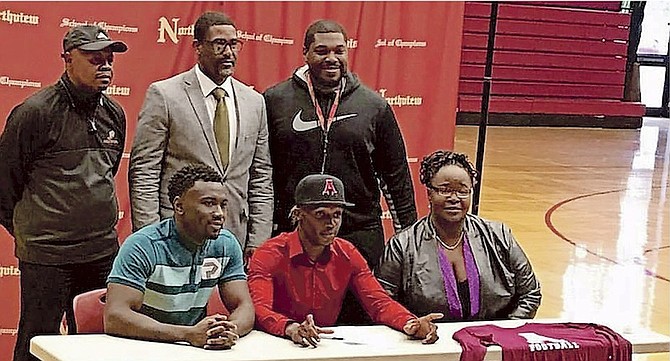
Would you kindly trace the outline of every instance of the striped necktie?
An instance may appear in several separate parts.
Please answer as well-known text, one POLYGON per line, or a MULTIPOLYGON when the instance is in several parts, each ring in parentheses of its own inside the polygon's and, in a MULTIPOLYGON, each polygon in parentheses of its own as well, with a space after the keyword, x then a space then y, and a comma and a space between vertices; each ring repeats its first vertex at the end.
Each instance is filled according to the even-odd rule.
POLYGON ((211 92, 217 101, 217 104, 213 124, 214 132, 223 168, 227 168, 229 161, 230 126, 229 122, 228 111, 225 100, 227 93, 223 88, 216 88, 211 92))

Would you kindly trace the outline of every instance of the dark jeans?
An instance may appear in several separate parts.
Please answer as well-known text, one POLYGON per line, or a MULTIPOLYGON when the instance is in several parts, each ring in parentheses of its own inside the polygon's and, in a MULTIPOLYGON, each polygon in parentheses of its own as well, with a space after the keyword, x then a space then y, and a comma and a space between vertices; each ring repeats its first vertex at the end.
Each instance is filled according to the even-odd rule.
POLYGON ((37 361, 38 359, 30 354, 29 349, 31 338, 38 335, 58 334, 63 313, 67 315, 68 333, 76 333, 76 327, 73 312, 73 298, 77 295, 95 289, 104 288, 115 256, 111 256, 88 263, 50 266, 24 262, 19 261, 21 294, 21 309, 18 330, 17 341, 14 352, 14 361, 37 361))
MULTIPOLYGON (((371 270, 376 267, 383 252, 385 243, 382 225, 380 224, 378 229, 370 230, 357 231, 346 234, 340 234, 337 236, 353 243, 366 260, 371 270)), ((373 323, 371 319, 350 288, 345 296, 340 314, 337 321, 337 325, 372 325, 373 323)))

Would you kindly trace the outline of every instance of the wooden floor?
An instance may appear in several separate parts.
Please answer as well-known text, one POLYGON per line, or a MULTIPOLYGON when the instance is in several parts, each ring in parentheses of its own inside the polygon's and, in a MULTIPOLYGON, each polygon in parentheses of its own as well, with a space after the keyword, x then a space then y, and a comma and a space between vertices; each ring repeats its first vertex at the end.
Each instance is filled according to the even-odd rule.
MULTIPOLYGON (((669 119, 645 118, 644 125, 640 130, 561 128, 488 127, 479 214, 483 217, 502 221, 509 225, 530 259, 542 286, 543 298, 537 317, 544 318, 560 317, 616 325, 623 329, 647 328, 670 336, 670 297, 669 192, 670 145, 668 141, 669 119)), ((455 151, 467 153, 475 163, 478 127, 458 126, 456 133, 455 151)), ((635 358, 637 360, 670 360, 668 353, 635 358)))

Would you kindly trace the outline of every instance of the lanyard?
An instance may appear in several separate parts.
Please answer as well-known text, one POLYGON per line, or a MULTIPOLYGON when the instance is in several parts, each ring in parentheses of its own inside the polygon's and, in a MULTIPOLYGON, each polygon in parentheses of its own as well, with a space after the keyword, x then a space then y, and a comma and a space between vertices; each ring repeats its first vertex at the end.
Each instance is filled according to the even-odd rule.
POLYGON ((339 105, 340 97, 343 90, 343 82, 344 76, 341 81, 339 89, 336 93, 335 99, 329 110, 327 120, 325 119, 321 108, 316 99, 314 89, 312 84, 311 77, 309 72, 307 72, 306 77, 309 92, 311 100, 315 108, 316 113, 320 127, 327 133, 334 119, 337 109, 339 105))

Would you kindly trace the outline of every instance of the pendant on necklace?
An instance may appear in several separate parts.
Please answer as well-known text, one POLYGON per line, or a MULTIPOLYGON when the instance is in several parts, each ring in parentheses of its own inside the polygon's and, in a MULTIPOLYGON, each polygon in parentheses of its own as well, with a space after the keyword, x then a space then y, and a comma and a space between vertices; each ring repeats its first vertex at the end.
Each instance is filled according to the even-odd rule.
POLYGON ((436 232, 435 235, 435 236, 438 241, 442 246, 443 247, 448 250, 454 250, 462 243, 464 236, 464 232, 461 232, 461 234, 458 241, 453 245, 451 246, 442 240, 436 232))

